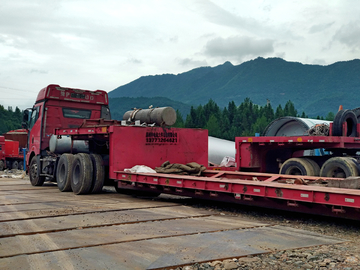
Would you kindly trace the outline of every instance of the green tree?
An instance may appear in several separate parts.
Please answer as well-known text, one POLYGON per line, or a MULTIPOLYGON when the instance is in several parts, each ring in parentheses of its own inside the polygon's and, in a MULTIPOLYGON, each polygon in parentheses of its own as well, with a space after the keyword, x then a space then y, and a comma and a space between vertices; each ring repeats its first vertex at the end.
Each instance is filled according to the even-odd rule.
POLYGON ((15 113, 10 105, 7 111, 1 104, 0 106, 0 134, 3 134, 11 130, 17 129, 21 128, 22 114, 19 108, 17 107, 16 106, 15 113))
POLYGON ((236 106, 234 101, 230 101, 232 102, 229 102, 228 107, 229 116, 228 117, 230 124, 230 126, 233 122, 233 120, 235 116, 237 110, 237 106, 236 106))
POLYGON ((213 113, 209 118, 209 119, 205 127, 206 130, 207 128, 209 135, 209 136, 218 137, 218 138, 221 137, 221 133, 219 123, 217 118, 213 113))
POLYGON ((325 120, 332 121, 333 121, 335 116, 333 112, 329 112, 326 117, 325 120))
POLYGON ((291 103, 290 99, 285 105, 284 110, 284 116, 291 116, 296 117, 297 115, 297 110, 296 112, 295 107, 293 103, 292 101, 291 103))
POLYGON ((254 124, 252 128, 252 136, 254 136, 256 132, 257 133, 262 134, 269 123, 269 122, 264 115, 260 117, 259 117, 254 124))
POLYGON ((174 127, 183 128, 185 127, 185 123, 183 118, 182 115, 179 110, 176 110, 176 114, 177 118, 176 119, 176 123, 172 126, 174 127))
POLYGON ((284 112, 280 103, 277 108, 274 116, 275 118, 276 119, 284 116, 284 112))
POLYGON ((190 113, 187 115, 185 123, 185 127, 188 128, 195 128, 196 126, 196 122, 195 124, 196 118, 196 112, 193 106, 191 106, 190 113))

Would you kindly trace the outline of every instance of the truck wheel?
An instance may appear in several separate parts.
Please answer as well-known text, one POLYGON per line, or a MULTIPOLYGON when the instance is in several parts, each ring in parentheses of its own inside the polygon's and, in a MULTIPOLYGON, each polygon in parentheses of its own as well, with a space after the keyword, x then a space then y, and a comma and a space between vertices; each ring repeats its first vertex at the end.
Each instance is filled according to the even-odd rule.
POLYGON ((5 165, 3 160, 0 160, 0 171, 3 171, 4 169, 4 167, 5 165))
POLYGON ((59 160, 57 167, 56 173, 56 177, 58 189, 62 192, 71 191, 71 178, 73 165, 74 157, 72 154, 62 154, 59 160))
POLYGON ((348 157, 334 157, 329 159, 323 164, 323 165, 320 172, 320 176, 324 177, 345 178, 352 176, 358 176, 359 172, 355 162, 356 162, 356 160, 352 158, 348 157))
POLYGON ((93 172, 93 168, 91 159, 89 154, 81 153, 75 155, 73 165, 72 172, 71 187, 74 193, 78 195, 83 194, 88 194, 92 186, 93 172))
POLYGON ((95 154, 90 154, 91 162, 92 160, 93 170, 93 178, 92 182, 91 193, 100 193, 102 190, 104 184, 105 174, 105 169, 103 163, 103 161, 101 155, 95 154))
POLYGON ((283 163, 280 169, 280 174, 295 175, 304 175, 313 176, 316 174, 312 165, 308 160, 309 159, 301 158, 291 158, 283 163))
POLYGON ((333 123, 332 134, 334 136, 339 136, 356 137, 357 135, 357 117, 353 110, 340 110, 335 116, 333 123), (343 123, 345 123, 346 121, 347 127, 347 133, 343 135, 343 123))
POLYGON ((40 176, 41 165, 40 164, 40 156, 34 156, 31 161, 30 164, 29 169, 29 173, 30 181, 33 186, 42 186, 45 180, 45 178, 44 176, 40 176))
POLYGON ((11 169, 16 170, 18 169, 18 160, 17 162, 16 160, 12 162, 11 165, 11 169))

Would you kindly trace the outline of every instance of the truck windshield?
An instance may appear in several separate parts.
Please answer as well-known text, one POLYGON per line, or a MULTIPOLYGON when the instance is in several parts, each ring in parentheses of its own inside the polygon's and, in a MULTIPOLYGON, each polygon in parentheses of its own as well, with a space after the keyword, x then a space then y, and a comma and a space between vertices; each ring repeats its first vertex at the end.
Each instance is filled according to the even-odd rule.
POLYGON ((63 108, 63 116, 66 118, 75 118, 86 119, 90 119, 91 114, 91 110, 87 110, 70 108, 63 108))

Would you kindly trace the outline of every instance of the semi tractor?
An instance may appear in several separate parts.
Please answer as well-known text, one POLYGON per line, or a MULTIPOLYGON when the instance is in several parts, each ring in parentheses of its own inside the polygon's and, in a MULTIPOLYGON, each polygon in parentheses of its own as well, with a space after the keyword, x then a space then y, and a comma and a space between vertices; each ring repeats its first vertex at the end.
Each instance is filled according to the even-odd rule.
POLYGON ((28 131, 28 150, 26 158, 31 184, 39 187, 46 181, 55 181, 61 192, 72 191, 77 195, 101 192, 104 184, 113 183, 118 192, 153 195, 164 193, 209 199, 302 212, 359 219, 360 200, 359 179, 345 179, 341 177, 358 175, 358 166, 355 158, 351 156, 360 148, 360 138, 351 136, 354 128, 358 132, 360 124, 350 122, 347 117, 340 117, 336 127, 342 132, 337 136, 256 137, 239 137, 235 138, 236 154, 236 166, 231 168, 210 167, 206 170, 201 170, 201 175, 190 175, 175 169, 184 166, 191 167, 195 164, 208 165, 208 131, 200 129, 173 128, 174 118, 174 111, 167 107, 144 110, 137 109, 124 114, 123 120, 111 120, 107 92, 100 90, 93 91, 62 87, 58 85, 49 85, 39 92, 34 107, 24 113, 24 126, 28 131), (324 148, 332 150, 333 156, 323 157, 319 160, 312 157, 304 157, 299 154, 303 149, 324 148), (140 166, 146 166, 159 171, 138 171, 130 169, 140 166), (278 171, 286 165, 289 169, 282 175, 278 171), (331 160, 331 169, 326 169, 331 160), (167 172, 164 168, 171 168, 167 172))

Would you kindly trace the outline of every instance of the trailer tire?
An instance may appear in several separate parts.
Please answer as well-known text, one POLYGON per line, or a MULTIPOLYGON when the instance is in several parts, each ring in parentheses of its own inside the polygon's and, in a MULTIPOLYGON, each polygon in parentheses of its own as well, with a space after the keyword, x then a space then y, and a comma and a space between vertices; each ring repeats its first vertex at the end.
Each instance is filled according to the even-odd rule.
POLYGON ((309 158, 303 158, 306 160, 310 163, 313 169, 313 176, 319 176, 320 174, 320 167, 317 162, 309 158))
POLYGON ((71 187, 73 191, 76 195, 87 194, 90 190, 92 186, 93 171, 93 167, 91 159, 89 154, 84 153, 80 153, 75 155, 73 164, 71 182, 71 187))
POLYGON ((346 178, 352 176, 359 176, 359 171, 354 158, 346 157, 335 157, 328 159, 323 165, 320 172, 320 176, 325 177, 346 178))
POLYGON ((17 162, 16 160, 12 162, 11 165, 11 169, 16 170, 18 169, 18 164, 19 166, 18 161, 17 162))
POLYGON ((280 169, 280 174, 295 175, 303 175, 314 176, 315 172, 312 164, 308 159, 304 158, 293 158, 286 160, 282 165, 280 169))
POLYGON ((45 180, 45 178, 44 176, 40 176, 40 170, 41 166, 40 161, 40 156, 34 156, 31 160, 29 168, 29 175, 30 181, 33 186, 42 186, 45 180))
POLYGON ((3 160, 0 160, 0 171, 3 171, 5 166, 5 164, 3 160))
POLYGON ((333 136, 337 136, 356 137, 357 135, 357 117, 353 110, 340 110, 335 116, 333 123, 332 134, 333 136), (347 130, 346 134, 343 134, 343 123, 347 122, 347 130))
POLYGON ((71 181, 72 171, 74 159, 74 155, 70 154, 62 154, 60 157, 57 167, 56 174, 56 178, 58 189, 62 192, 71 191, 71 181))
POLYGON ((105 169, 101 155, 97 154, 90 154, 91 162, 92 160, 93 170, 93 178, 92 182, 91 193, 100 193, 102 190, 104 185, 105 175, 105 169))
POLYGON ((24 168, 22 160, 21 162, 18 162, 18 170, 23 170, 24 168))

